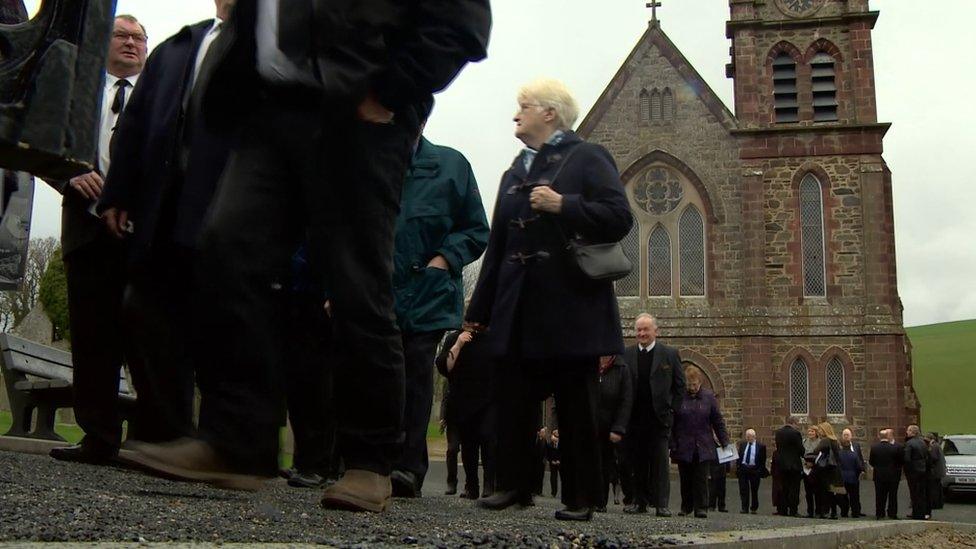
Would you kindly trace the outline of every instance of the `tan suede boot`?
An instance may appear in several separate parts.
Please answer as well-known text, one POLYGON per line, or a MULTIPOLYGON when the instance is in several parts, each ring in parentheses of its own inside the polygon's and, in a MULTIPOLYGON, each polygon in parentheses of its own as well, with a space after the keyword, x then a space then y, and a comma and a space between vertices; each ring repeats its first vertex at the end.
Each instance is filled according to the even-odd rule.
POLYGON ((120 459, 141 466, 157 476, 179 480, 209 483, 217 487, 234 490, 257 491, 263 484, 264 478, 258 476, 235 473, 228 468, 209 444, 201 440, 190 438, 183 438, 170 442, 161 444, 139 443, 130 444, 127 452, 119 454, 120 459))
POLYGON ((390 477, 364 470, 351 469, 346 471, 342 478, 334 484, 325 489, 321 502, 322 507, 329 509, 338 509, 356 511, 383 512, 390 507, 392 492, 390 477))

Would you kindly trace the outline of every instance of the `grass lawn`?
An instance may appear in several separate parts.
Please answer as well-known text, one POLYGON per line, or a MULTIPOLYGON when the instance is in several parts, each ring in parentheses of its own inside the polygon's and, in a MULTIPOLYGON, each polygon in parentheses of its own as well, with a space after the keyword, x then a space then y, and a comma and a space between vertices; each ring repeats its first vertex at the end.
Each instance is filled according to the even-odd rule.
POLYGON ((976 434, 976 319, 908 328, 907 331, 913 346, 913 367, 914 385, 922 406, 922 429, 946 434, 959 433, 976 434))

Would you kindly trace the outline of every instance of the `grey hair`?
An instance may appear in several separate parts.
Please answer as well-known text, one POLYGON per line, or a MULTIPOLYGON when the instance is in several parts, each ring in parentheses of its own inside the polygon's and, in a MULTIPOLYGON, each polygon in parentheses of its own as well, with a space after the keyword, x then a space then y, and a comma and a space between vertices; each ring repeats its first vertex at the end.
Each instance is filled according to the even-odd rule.
POLYGON ((145 27, 135 16, 128 14, 120 14, 116 15, 115 19, 121 19, 130 23, 137 24, 141 27, 143 32, 148 38, 148 34, 145 27))
POLYGON ((653 315, 645 312, 637 315, 634 321, 636 326, 637 321, 643 319, 647 319, 651 320, 656 327, 658 325, 657 318, 653 315))

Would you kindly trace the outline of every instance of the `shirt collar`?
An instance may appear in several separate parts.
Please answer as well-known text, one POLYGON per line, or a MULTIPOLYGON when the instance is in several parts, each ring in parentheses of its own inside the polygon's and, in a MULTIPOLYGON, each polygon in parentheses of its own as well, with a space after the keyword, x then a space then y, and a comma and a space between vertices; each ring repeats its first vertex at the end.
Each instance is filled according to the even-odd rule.
POLYGON ((650 345, 645 347, 641 344, 638 344, 640 352, 641 351, 652 351, 654 348, 656 344, 656 339, 655 341, 650 344, 650 345))
MULTIPOLYGON (((115 85, 121 78, 106 72, 106 89, 112 89, 115 85)), ((125 77, 133 88, 136 84, 140 75, 138 72, 136 75, 125 77)))
MULTIPOLYGON (((530 147, 525 147, 523 150, 523 161, 526 171, 530 169, 533 162, 538 152, 539 151, 530 147)), ((566 137, 566 132, 562 130, 555 130, 550 136, 544 144, 553 145, 558 145, 566 137)))
POLYGON ((213 34, 219 32, 224 24, 224 20, 216 16, 212 24, 208 30, 207 34, 213 34))

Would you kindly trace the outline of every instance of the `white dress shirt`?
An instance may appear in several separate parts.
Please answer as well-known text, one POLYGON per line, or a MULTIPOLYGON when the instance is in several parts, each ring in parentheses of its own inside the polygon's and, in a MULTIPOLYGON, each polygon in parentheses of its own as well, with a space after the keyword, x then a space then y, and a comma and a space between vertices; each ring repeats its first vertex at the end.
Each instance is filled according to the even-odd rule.
POLYGON ((653 351, 654 348, 656 344, 656 339, 655 341, 650 344, 650 345, 645 347, 641 344, 638 344, 639 350, 640 351, 644 351, 648 352, 653 351))
POLYGON ((219 18, 215 18, 213 23, 207 31, 201 43, 196 56, 194 64, 194 70, 189 84, 191 91, 195 84, 207 52, 221 31, 224 21, 219 18))
MULTIPOLYGON (((121 111, 117 113, 112 113, 112 106, 118 89, 116 85, 120 79, 112 74, 106 74, 106 78, 102 101, 101 118, 99 129, 98 154, 98 169, 103 177, 107 174, 110 166, 110 145, 121 111)), ((127 106, 139 77, 139 74, 125 78, 131 85, 127 87, 125 94, 125 102, 123 109, 127 106)))

